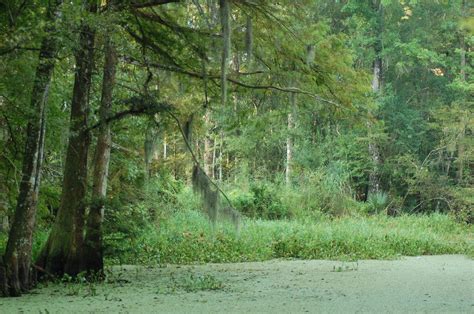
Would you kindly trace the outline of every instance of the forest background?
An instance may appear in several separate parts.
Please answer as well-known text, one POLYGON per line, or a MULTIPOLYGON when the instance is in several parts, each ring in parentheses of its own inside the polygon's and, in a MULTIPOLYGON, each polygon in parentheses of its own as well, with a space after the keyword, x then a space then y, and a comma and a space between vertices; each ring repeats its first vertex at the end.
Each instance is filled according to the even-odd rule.
POLYGON ((37 277, 103 273, 104 264, 141 263, 149 264, 262 260, 280 257, 315 258, 384 258, 402 255, 461 253, 473 255, 472 223, 474 218, 473 168, 474 164, 472 80, 473 10, 465 0, 415 0, 267 1, 263 0, 153 1, 34 1, 5 1, 1 2, 0 91, 0 216, 2 220, 1 244, 5 251, 0 267, 1 290, 4 295, 18 295, 34 286, 37 277))

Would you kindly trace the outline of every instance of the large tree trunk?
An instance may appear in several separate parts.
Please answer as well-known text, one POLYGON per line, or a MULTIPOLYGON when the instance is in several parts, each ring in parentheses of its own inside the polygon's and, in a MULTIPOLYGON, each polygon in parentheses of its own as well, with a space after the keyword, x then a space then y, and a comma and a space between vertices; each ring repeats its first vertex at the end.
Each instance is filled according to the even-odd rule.
MULTIPOLYGON (((104 124, 100 127, 94 159, 93 182, 92 198, 93 202, 90 208, 87 221, 83 257, 83 268, 91 274, 103 275, 103 257, 102 234, 102 223, 103 219, 104 203, 106 196, 109 165, 111 149, 111 132, 109 124, 104 124)), ((100 120, 104 121, 110 116, 115 82, 117 58, 115 48, 108 37, 105 44, 105 59, 103 76, 102 93, 100 111, 100 120)))
POLYGON ((12 225, 10 229, 8 241, 0 271, 0 283, 1 293, 6 296, 19 296, 21 292, 29 290, 34 284, 34 277, 31 268, 32 239, 35 223, 37 205, 40 182, 40 177, 44 148, 45 120, 45 109, 52 75, 54 67, 54 61, 57 49, 57 40, 54 34, 55 30, 55 22, 58 16, 58 9, 61 1, 51 1, 48 6, 47 13, 47 19, 50 24, 46 31, 46 35, 41 44, 39 59, 39 63, 36 70, 35 79, 31 96, 30 108, 31 112, 27 128, 27 136, 24 156, 20 189, 12 225))
MULTIPOLYGON (((54 224, 46 244, 42 250, 37 263, 48 272, 55 275, 69 274, 74 276, 81 272, 81 260, 84 238, 83 234, 84 230, 85 199, 87 188, 87 162, 90 140, 87 128, 87 121, 89 107, 88 102, 92 73, 94 54, 94 45, 95 31, 88 24, 83 24, 80 29, 79 46, 76 56, 76 69, 71 108, 69 141, 67 151, 62 189, 61 202, 54 224)), ((95 13, 97 6, 94 0, 88 0, 85 8, 90 12, 95 13)))
MULTIPOLYGON (((383 63, 381 55, 383 47, 382 43, 383 21, 383 4, 378 0, 374 0, 373 7, 377 14, 377 19, 375 31, 376 40, 374 46, 375 58, 373 62, 373 68, 372 91, 377 95, 381 95, 383 72, 382 73, 383 63)), ((367 198, 371 195, 380 192, 380 176, 379 172, 381 161, 379 149, 376 143, 371 139, 369 139, 369 144, 368 148, 370 156, 372 160, 373 168, 369 174, 369 178, 367 198)), ((369 133, 370 135, 372 126, 369 121, 368 126, 369 133)))

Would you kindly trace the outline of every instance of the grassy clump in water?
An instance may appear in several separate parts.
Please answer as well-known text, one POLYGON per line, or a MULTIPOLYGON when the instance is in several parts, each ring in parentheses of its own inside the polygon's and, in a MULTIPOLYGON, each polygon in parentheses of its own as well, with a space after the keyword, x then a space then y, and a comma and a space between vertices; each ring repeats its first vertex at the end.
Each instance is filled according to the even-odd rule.
POLYGON ((305 222, 294 220, 290 221, 284 220, 277 221, 249 220, 245 222, 238 237, 231 226, 221 225, 213 233, 206 218, 198 212, 184 211, 176 214, 161 224, 159 229, 149 226, 133 244, 120 243, 124 246, 130 245, 130 250, 122 246, 121 256, 109 256, 109 263, 131 263, 162 264, 166 263, 181 264, 198 263, 260 261, 276 258, 327 259, 353 260, 358 259, 388 259, 403 255, 465 254, 474 257, 474 245, 473 226, 457 223, 450 216, 439 214, 417 216, 407 215, 395 218, 380 215, 365 217, 346 217, 335 219, 323 218, 319 221, 305 222))

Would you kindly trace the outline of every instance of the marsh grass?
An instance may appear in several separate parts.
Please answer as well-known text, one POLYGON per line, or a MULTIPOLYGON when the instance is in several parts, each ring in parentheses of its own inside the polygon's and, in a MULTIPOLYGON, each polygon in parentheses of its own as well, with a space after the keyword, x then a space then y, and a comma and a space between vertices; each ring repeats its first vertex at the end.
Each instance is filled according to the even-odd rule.
MULTIPOLYGON (((345 217, 334 219, 325 218, 315 221, 281 220, 274 221, 258 220, 246 220, 238 236, 232 226, 222 224, 213 232, 205 217, 198 212, 192 211, 177 212, 158 228, 149 226, 135 242, 139 247, 122 250, 125 254, 119 258, 124 263, 167 264, 179 264, 260 261, 276 258, 322 259, 351 261, 362 259, 392 259, 401 256, 448 254, 464 254, 474 257, 474 226, 456 223, 450 216, 439 214, 411 216, 406 215, 394 218, 382 215, 353 217, 345 217)), ((108 263, 118 263, 117 257, 109 257, 108 263)), ((122 242, 123 247, 129 245, 122 242)))
MULTIPOLYGON (((127 264, 150 265, 210 263, 260 261, 277 258, 326 259, 349 261, 364 259, 392 259, 403 256, 450 254, 464 254, 474 259, 474 226, 457 222, 451 216, 442 214, 420 215, 404 215, 397 217, 388 217, 382 214, 370 216, 350 216, 338 218, 331 218, 321 215, 316 218, 303 220, 245 220, 238 235, 231 224, 219 223, 216 230, 212 231, 207 218, 198 211, 187 210, 177 212, 160 223, 159 227, 149 224, 142 227, 140 233, 135 236, 116 241, 111 237, 105 236, 106 257, 108 265, 127 264)), ((38 231, 33 250, 35 256, 46 239, 47 231, 38 231)))

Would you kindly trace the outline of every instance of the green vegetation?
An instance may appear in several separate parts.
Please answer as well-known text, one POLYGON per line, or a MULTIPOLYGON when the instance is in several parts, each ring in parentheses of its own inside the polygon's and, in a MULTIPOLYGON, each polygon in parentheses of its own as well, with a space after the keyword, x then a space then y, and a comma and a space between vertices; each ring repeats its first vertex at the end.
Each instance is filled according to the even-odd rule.
POLYGON ((428 254, 466 254, 474 257, 474 227, 456 223, 451 217, 442 214, 424 215, 406 215, 396 218, 386 217, 386 215, 346 217, 332 219, 321 216, 320 220, 296 220, 286 221, 246 220, 238 236, 232 225, 223 225, 213 232, 205 216, 192 210, 177 213, 162 223, 159 228, 150 225, 134 238, 124 238, 116 242, 112 234, 106 241, 108 250, 114 253, 109 255, 108 262, 113 264, 120 263, 126 264, 141 263, 154 265, 167 263, 180 264, 192 263, 261 261, 274 258, 339 259, 345 260, 394 258, 404 255, 412 256, 428 254))
MULTIPOLYGON (((104 279, 104 265, 258 261, 276 258, 326 259, 379 259, 410 255, 455 253, 473 255, 474 191, 473 19, 473 5, 465 0, 440 1, 424 0, 281 0, 148 0, 24 1, 8 0, 0 2, 0 215, 0 296, 18 296, 35 286, 33 271, 41 278, 104 279)), ((191 276, 176 285, 185 290, 221 289, 214 277, 191 276)))
MULTIPOLYGON (((131 232, 125 230, 108 233, 105 239, 106 260, 108 264, 140 264, 145 265, 209 263, 260 261, 279 258, 351 260, 366 259, 389 259, 406 256, 445 254, 465 254, 474 258, 474 226, 456 222, 453 218, 445 214, 417 215, 405 215, 394 218, 381 214, 371 216, 359 215, 337 218, 331 218, 322 214, 316 219, 279 220, 275 221, 249 219, 245 221, 239 235, 231 224, 220 225, 213 232, 205 215, 195 211, 180 211, 163 221, 158 228, 155 224, 142 224, 139 231, 131 232)), ((35 251, 41 247, 46 238, 46 233, 42 233, 35 244, 35 251)))
POLYGON ((172 277, 172 283, 170 287, 172 291, 181 289, 187 292, 194 292, 206 290, 219 290, 224 288, 224 284, 220 281, 214 276, 210 274, 206 274, 202 275, 193 273, 194 272, 190 272, 184 276, 180 281, 172 277))

